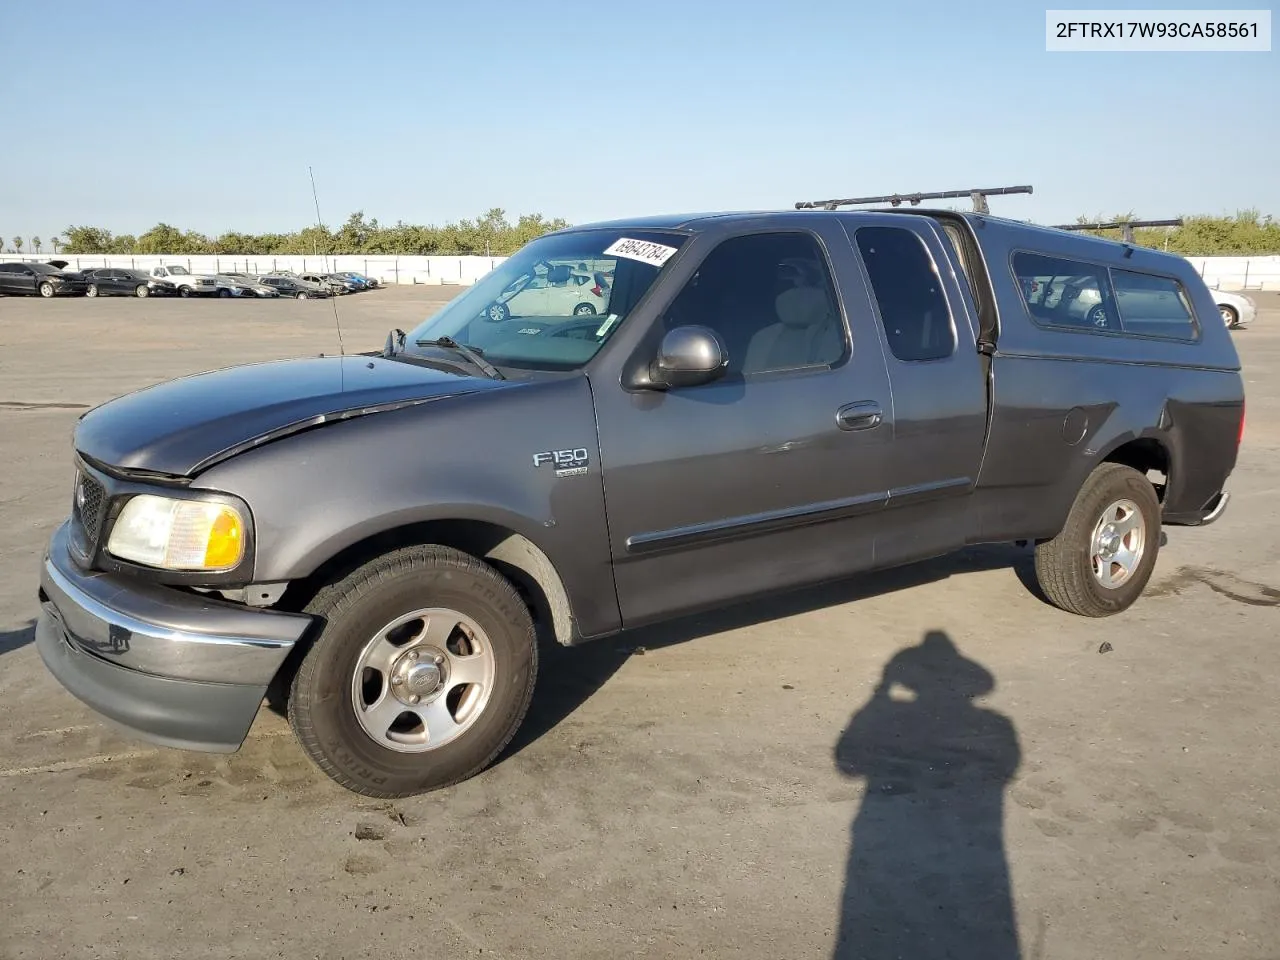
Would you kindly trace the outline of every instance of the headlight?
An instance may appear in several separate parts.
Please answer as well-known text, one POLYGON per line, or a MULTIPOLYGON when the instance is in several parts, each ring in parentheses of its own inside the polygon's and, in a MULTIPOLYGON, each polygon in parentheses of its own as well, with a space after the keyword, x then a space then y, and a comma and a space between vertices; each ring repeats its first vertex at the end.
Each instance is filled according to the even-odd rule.
POLYGON ((107 546, 108 552, 121 559, 171 570, 223 570, 235 567, 244 556, 245 522, 239 511, 230 505, 205 501, 172 499, 153 495, 138 495, 128 501, 114 524, 107 546))

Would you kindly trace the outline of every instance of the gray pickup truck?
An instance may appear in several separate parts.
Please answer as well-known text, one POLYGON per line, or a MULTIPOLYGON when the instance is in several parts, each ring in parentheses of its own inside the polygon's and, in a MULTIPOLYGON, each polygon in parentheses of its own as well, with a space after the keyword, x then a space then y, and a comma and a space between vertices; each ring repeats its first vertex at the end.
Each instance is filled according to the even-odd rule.
POLYGON ((1140 597, 1156 563, 1163 525, 1208 525, 1222 513, 1243 430, 1244 392, 1237 353, 1207 287, 1182 257, 978 214, 912 209, 852 212, 819 210, 638 219, 571 228, 536 239, 411 332, 393 331, 380 351, 236 366, 153 386, 87 411, 74 432, 77 479, 69 519, 55 531, 42 569, 37 644, 48 668, 74 696, 141 737, 186 750, 239 750, 271 684, 286 688, 288 718, 303 749, 335 782, 364 795, 398 798, 472 777, 501 753, 523 719, 534 689, 540 636, 567 645, 773 592, 930 558, 979 542, 1033 541, 1038 582, 1050 603, 1084 617, 1118 614, 1140 597), (550 277, 536 315, 492 308, 523 275, 550 277), (570 284, 556 301, 556 278, 586 263, 595 313, 577 311, 583 284, 570 284))

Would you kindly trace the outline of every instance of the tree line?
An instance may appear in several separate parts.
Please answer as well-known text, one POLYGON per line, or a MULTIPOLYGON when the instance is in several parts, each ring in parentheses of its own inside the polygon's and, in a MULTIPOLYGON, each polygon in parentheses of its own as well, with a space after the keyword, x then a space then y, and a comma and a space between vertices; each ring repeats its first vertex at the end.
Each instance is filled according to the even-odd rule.
MULTIPOLYGON (((494 208, 478 218, 439 226, 412 225, 400 221, 386 226, 355 211, 336 231, 319 224, 295 232, 256 234, 229 232, 213 237, 161 223, 141 235, 115 234, 101 227, 72 225, 48 242, 55 254, 146 254, 307 255, 332 254, 399 255, 425 254, 506 256, 538 236, 570 225, 561 218, 547 220, 542 214, 521 215, 513 224, 502 209, 494 208)), ((1180 228, 1134 228, 1135 243, 1188 256, 1280 255, 1280 223, 1256 210, 1243 210, 1232 217, 1186 216, 1180 228)), ((43 253, 44 241, 39 236, 12 238, 9 252, 43 253)), ((1076 223, 1124 222, 1138 219, 1131 213, 1112 216, 1078 217, 1076 223)), ((1119 240, 1120 230, 1086 232, 1119 240)))

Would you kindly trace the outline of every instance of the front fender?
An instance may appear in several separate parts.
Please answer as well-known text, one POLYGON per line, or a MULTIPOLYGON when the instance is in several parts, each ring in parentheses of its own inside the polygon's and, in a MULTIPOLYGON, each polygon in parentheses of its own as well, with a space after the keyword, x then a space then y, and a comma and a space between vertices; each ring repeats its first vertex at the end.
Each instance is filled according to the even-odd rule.
POLYGON ((278 582, 308 577, 339 552, 372 536, 414 524, 440 520, 475 520, 521 534, 544 552, 562 581, 583 636, 612 631, 620 624, 610 556, 593 407, 586 377, 521 385, 514 389, 451 397, 427 404, 330 424, 247 451, 200 474, 192 485, 234 493, 248 503, 253 515, 257 547, 254 575, 258 582, 278 582), (586 473, 557 476, 553 465, 535 466, 535 453, 584 447, 588 452, 586 473))

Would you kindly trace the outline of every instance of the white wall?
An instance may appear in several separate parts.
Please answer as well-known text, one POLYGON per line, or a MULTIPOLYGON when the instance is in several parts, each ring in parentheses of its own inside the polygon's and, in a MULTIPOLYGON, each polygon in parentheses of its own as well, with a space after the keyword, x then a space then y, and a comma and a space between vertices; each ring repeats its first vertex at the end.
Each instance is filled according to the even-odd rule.
POLYGON ((1210 287, 1226 290, 1280 290, 1280 256, 1263 257, 1194 257, 1188 258, 1210 287))
MULTIPOLYGON (((145 269, 164 263, 180 263, 193 272, 231 272, 265 273, 275 270, 290 270, 294 272, 352 270, 374 277, 384 283, 415 284, 471 284, 502 262, 504 257, 464 256, 373 256, 353 255, 325 256, 143 255, 72 255, 58 254, 58 258, 68 260, 71 269, 107 266, 131 267, 145 269)), ((1226 290, 1280 290, 1280 256, 1261 257, 1192 257, 1188 259, 1210 286, 1226 290)), ((31 260, 46 261, 55 257, 51 252, 38 255, 0 255, 0 260, 31 260)))

